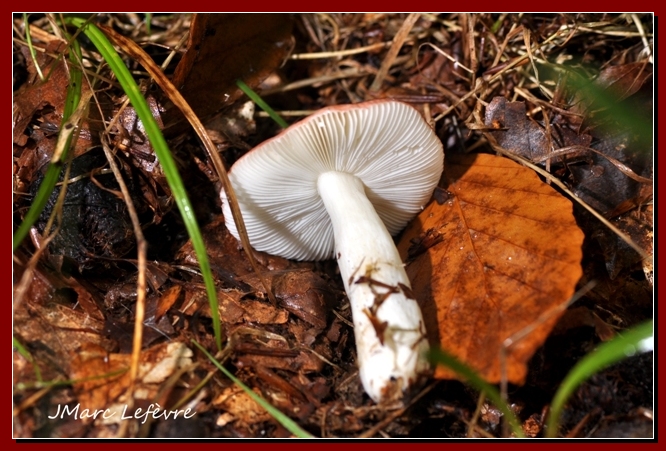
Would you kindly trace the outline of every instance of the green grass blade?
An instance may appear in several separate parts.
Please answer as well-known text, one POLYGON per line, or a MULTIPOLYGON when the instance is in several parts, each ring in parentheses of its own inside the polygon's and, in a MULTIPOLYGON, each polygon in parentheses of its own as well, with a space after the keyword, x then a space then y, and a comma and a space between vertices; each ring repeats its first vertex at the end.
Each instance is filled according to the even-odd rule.
POLYGON ((484 392, 494 405, 501 411, 511 427, 514 434, 518 437, 524 438, 525 436, 520 424, 508 405, 502 399, 498 390, 493 386, 484 381, 475 371, 460 361, 450 354, 440 349, 431 349, 429 356, 430 360, 434 363, 445 365, 463 377, 473 386, 478 390, 484 392))
MULTIPOLYGON (((26 215, 13 236, 13 250, 15 251, 28 234, 30 229, 40 216, 58 180, 63 164, 67 159, 71 145, 74 133, 70 133, 67 137, 64 145, 63 152, 58 160, 49 164, 44 177, 40 185, 37 193, 26 215)), ((80 55, 81 57, 80 48, 77 42, 73 42, 69 56, 72 63, 70 66, 70 81, 67 91, 62 121, 60 129, 60 133, 66 133, 65 127, 73 113, 78 109, 81 98, 82 78, 82 72, 79 67, 80 55)))
POLYGON ((570 76, 568 82, 573 92, 580 96, 583 105, 600 111, 604 111, 608 118, 613 118, 615 124, 607 124, 603 123, 599 126, 612 134, 616 134, 622 130, 614 128, 618 125, 629 131, 638 138, 637 149, 646 153, 652 151, 654 132, 653 128, 654 112, 646 107, 642 108, 627 102, 631 97, 623 100, 619 98, 609 89, 605 89, 595 82, 591 82, 574 72, 568 72, 570 76))
POLYGON ((164 173, 182 217, 196 254, 205 284, 211 310, 214 332, 217 345, 221 350, 221 325, 218 308, 217 294, 210 268, 205 246, 194 213, 194 209, 188 197, 174 160, 164 137, 157 123, 153 117, 150 109, 138 86, 119 55, 101 30, 94 25, 79 18, 69 18, 66 22, 77 27, 83 27, 83 33, 91 40, 112 70, 143 124, 149 140, 163 169, 164 173))
POLYGON ((122 369, 103 374, 91 376, 79 379, 58 380, 46 381, 41 381, 29 383, 20 382, 13 388, 18 392, 28 390, 38 390, 49 387, 57 387, 70 386, 84 382, 95 380, 101 380, 116 377, 130 370, 127 368, 122 369))
POLYGON ((146 13, 145 17, 146 31, 147 35, 150 36, 152 32, 151 27, 152 23, 152 18, 153 14, 151 13, 146 13))
POLYGON ((209 353, 200 344, 193 340, 192 341, 206 356, 212 363, 232 381, 246 392, 249 396, 269 413, 283 426, 294 435, 300 438, 312 438, 313 436, 299 426, 294 421, 257 394, 242 382, 234 376, 225 368, 209 353))
POLYGON ((41 81, 44 82, 45 78, 38 63, 37 62, 37 58, 36 51, 32 42, 29 23, 27 14, 23 12, 23 21, 25 28, 25 34, 28 48, 32 59, 35 66, 36 71, 41 81))
POLYGON ((637 353, 647 351, 641 343, 653 336, 653 321, 651 320, 626 331, 609 341, 600 345, 597 349, 587 355, 573 367, 562 382, 551 403, 550 412, 548 417, 546 433, 547 437, 556 437, 559 427, 559 420, 566 402, 578 387, 581 384, 591 376, 611 365, 637 353))
POLYGON ((42 381, 41 371, 40 371, 39 367, 28 350, 13 336, 13 346, 19 353, 22 356, 33 365, 36 377, 38 382, 41 383, 42 381))
POLYGON ((287 128, 288 126, 287 122, 272 109, 265 101, 246 84, 242 80, 237 80, 236 83, 239 88, 253 101, 261 108, 279 125, 283 128, 287 128))

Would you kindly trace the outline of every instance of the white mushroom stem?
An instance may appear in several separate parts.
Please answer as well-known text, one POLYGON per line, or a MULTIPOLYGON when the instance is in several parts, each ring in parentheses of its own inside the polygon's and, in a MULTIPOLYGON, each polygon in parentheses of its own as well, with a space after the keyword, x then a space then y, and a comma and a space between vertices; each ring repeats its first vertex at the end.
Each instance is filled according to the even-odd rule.
POLYGON ((398 252, 391 236, 366 195, 364 186, 360 179, 347 173, 332 171, 321 174, 318 179, 318 190, 333 225, 336 257, 352 311, 360 377, 366 391, 375 402, 398 398, 430 368, 424 355, 428 348, 423 319, 418 303, 409 297, 411 286, 398 252))

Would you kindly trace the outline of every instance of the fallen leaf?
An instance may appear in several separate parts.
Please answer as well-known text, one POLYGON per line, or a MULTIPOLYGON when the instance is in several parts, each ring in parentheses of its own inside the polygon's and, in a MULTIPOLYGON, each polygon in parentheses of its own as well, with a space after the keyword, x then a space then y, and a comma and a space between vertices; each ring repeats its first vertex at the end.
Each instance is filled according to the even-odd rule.
MULTIPOLYGON (((287 14, 196 14, 192 22, 187 51, 178 65, 173 77, 173 82, 199 117, 203 118, 218 111, 223 107, 230 105, 243 94, 236 85, 236 80, 241 79, 251 87, 256 87, 276 68, 281 65, 292 49, 291 20, 287 14)), ((169 110, 165 123, 167 129, 172 125, 174 118, 169 110)))
POLYGON ((551 123, 549 133, 546 128, 527 116, 526 106, 524 102, 509 102, 505 97, 495 97, 487 107, 485 115, 485 126, 497 129, 490 132, 502 147, 536 162, 546 160, 552 152, 562 148, 579 148, 583 149, 589 147, 592 139, 590 135, 583 134, 579 135, 574 131, 565 125, 551 123))
MULTIPOLYGON (((128 370, 130 366, 131 354, 108 353, 104 348, 92 343, 87 343, 73 353, 70 378, 75 381, 73 385, 81 407, 91 411, 107 409, 111 411, 121 411, 127 401, 124 396, 130 383, 130 378, 128 370)), ((134 394, 136 398, 150 400, 155 399, 160 389, 159 384, 163 382, 178 369, 192 363, 192 351, 183 344, 176 342, 158 344, 141 352, 137 382, 134 394)), ((87 422, 93 418, 81 418, 87 422)), ((115 415, 115 421, 122 416, 115 415)))
MULTIPOLYGON (((485 125, 495 130, 490 131, 500 146, 514 153, 525 157, 536 163, 541 163, 556 155, 561 155, 553 159, 556 163, 562 156, 567 163, 567 169, 571 172, 570 187, 575 195, 597 211, 610 219, 648 203, 652 198, 652 180, 653 171, 651 147, 645 147, 641 142, 646 138, 625 125, 592 130, 590 134, 578 134, 573 131, 577 124, 571 123, 567 126, 553 122, 550 126, 549 131, 527 116, 525 102, 508 102, 504 97, 495 97, 486 109, 485 125)), ((627 80, 636 78, 641 65, 630 65, 613 70, 608 69, 602 72, 595 84, 612 86, 623 83, 622 95, 629 95, 637 92, 630 90, 631 83, 627 80)), ((560 116, 558 121, 570 121, 575 117, 583 117, 584 109, 580 109, 579 116, 560 116)), ((624 123, 618 115, 615 121, 624 123)), ((631 115, 632 111, 625 111, 624 115, 631 115)), ((639 87, 644 84, 644 76, 639 87)), ((613 233, 612 239, 618 238, 613 233)))
POLYGON ((182 285, 174 285, 167 289, 160 297, 157 303, 156 307, 154 311, 154 315, 150 315, 150 309, 149 311, 149 315, 154 317, 155 320, 159 320, 173 305, 178 298, 182 290, 182 285))
POLYGON ((171 323, 167 313, 181 297, 182 285, 176 284, 167 289, 160 295, 156 294, 152 294, 148 296, 145 309, 144 329, 142 343, 144 347, 161 338, 171 336, 175 331, 171 323))
POLYGON ((245 311, 243 316, 243 320, 248 323, 265 324, 283 324, 287 322, 288 318, 288 312, 283 309, 281 309, 274 307, 268 303, 252 300, 243 301, 243 307, 245 311))
MULTIPOLYGON (((652 66, 646 61, 605 67, 599 74, 593 83, 607 95, 617 101, 623 100, 638 92, 641 88, 652 76, 652 66)), ((590 109, 595 108, 593 101, 591 106, 589 104, 590 109)))
MULTIPOLYGON (((635 270, 638 265, 642 264, 643 258, 636 252, 622 239, 615 234, 611 233, 604 227, 597 226, 590 234, 591 238, 598 243, 601 253, 599 260, 604 261, 608 274, 612 280, 619 276, 621 272, 635 270)), ((645 250, 648 255, 653 255, 653 242, 654 238, 652 214, 652 206, 647 205, 640 211, 636 211, 631 214, 625 214, 611 220, 612 224, 627 235, 641 248, 645 250)))
POLYGON ((641 146, 641 137, 632 132, 621 130, 615 130, 610 133, 600 133, 599 140, 594 144, 594 148, 599 151, 590 155, 586 162, 569 165, 572 175, 571 189, 580 198, 600 213, 610 218, 624 213, 648 202, 652 196, 652 184, 640 183, 623 171, 623 167, 628 167, 635 174, 644 178, 651 178, 654 168, 652 162, 652 149, 641 146))
POLYGON ((268 368, 284 370, 294 372, 302 371, 308 373, 321 371, 323 367, 322 361, 311 353, 303 351, 297 351, 295 356, 287 355, 291 353, 284 352, 285 355, 280 355, 279 350, 273 350, 269 348, 259 349, 252 349, 249 347, 240 347, 235 351, 245 353, 236 361, 236 365, 240 367, 253 367, 262 366, 268 368), (273 351, 276 355, 267 355, 273 351), (256 354, 250 353, 255 351, 256 354))
POLYGON ((35 303, 29 297, 15 308, 13 322, 13 335, 28 347, 41 368, 44 380, 54 379, 59 377, 64 378, 70 367, 70 355, 83 346, 92 344, 104 349, 111 349, 115 343, 103 336, 104 323, 79 310, 74 310, 56 302, 64 300, 58 295, 59 291, 53 296, 49 295, 50 302, 43 305, 35 303))
MULTIPOLYGON (((307 269, 295 270, 272 271, 266 275, 270 285, 276 297, 280 300, 283 307, 291 313, 319 329, 326 328, 326 316, 335 299, 331 290, 324 279, 316 273, 307 269)), ((251 285, 258 292, 262 292, 263 288, 255 274, 249 274, 243 277, 243 281, 251 285)))
MULTIPOLYGON (((442 186, 453 195, 443 203, 433 202, 416 218, 402 236, 398 248, 404 261, 412 249, 406 269, 412 283, 412 289, 422 308, 431 344, 443 348, 473 368, 490 383, 498 383, 504 368, 500 360, 503 342, 514 337, 515 343, 506 350, 506 375, 511 383, 522 383, 526 376, 528 360, 544 341, 562 313, 561 309, 572 295, 582 272, 581 264, 583 235, 572 214, 572 203, 540 180, 534 172, 508 159, 483 155, 446 157, 445 177, 449 182, 442 186), (517 336, 526 331, 524 338, 517 336)), ((446 379, 459 378, 452 370, 439 366, 434 377, 446 379)))
MULTIPOLYGON (((37 169, 39 169, 51 158, 61 123, 69 81, 69 72, 64 61, 57 61, 49 55, 56 54, 61 51, 65 43, 57 41, 47 45, 47 53, 37 53, 38 61, 41 66, 47 68, 48 78, 42 81, 35 77, 30 77, 29 81, 13 94, 13 139, 23 152, 29 151, 30 154, 37 152, 37 169), (43 159, 46 154, 47 160, 43 159)), ((89 126, 86 122, 77 140, 74 144, 73 153, 76 157, 85 152, 91 145, 91 137, 89 131, 89 126)), ((90 88, 86 82, 82 84, 82 95, 84 99, 90 88)), ((27 54, 28 59, 33 59, 27 54)))
MULTIPOLYGON (((228 423, 233 421, 237 422, 238 427, 246 428, 257 423, 268 421, 272 418, 270 414, 247 394, 244 390, 235 385, 231 385, 213 400, 212 404, 216 407, 221 409, 225 412, 217 421, 217 426, 223 426, 228 423)), ((261 396, 263 395, 255 389, 254 392, 261 396)))
MULTIPOLYGON (((146 134, 144 124, 139 118, 134 108, 129 106, 121 110, 116 124, 111 130, 110 135, 113 139, 111 145, 119 149, 118 154, 124 155, 125 169, 129 174, 131 165, 139 170, 135 180, 139 185, 136 190, 140 188, 142 196, 155 214, 153 221, 156 225, 160 222, 164 213, 169 210, 169 203, 164 199, 171 198, 171 190, 161 165, 146 134)), ((164 109, 157 101, 154 96, 147 94, 145 98, 153 117, 159 126, 163 128, 162 116, 164 109)))

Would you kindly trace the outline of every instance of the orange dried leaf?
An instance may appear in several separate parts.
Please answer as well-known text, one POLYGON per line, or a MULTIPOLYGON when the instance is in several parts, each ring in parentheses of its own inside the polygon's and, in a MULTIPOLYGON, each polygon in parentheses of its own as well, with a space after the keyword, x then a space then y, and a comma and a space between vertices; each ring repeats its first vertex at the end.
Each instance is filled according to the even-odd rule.
MULTIPOLYGON (((511 383, 523 383, 527 370, 527 362, 551 331, 582 274, 581 266, 583 234, 574 221, 571 202, 540 180, 534 172, 508 159, 487 155, 447 157, 445 169, 447 196, 436 191, 435 199, 405 231, 398 246, 412 284, 413 291, 422 307, 431 344, 445 349, 473 368, 490 383, 498 383, 501 377, 500 353, 505 339, 517 339, 506 351, 506 375, 511 383), (518 339, 525 331, 530 332, 518 339)), ((439 366, 434 377, 445 379, 459 378, 452 370, 439 366)))
POLYGON ((157 303, 154 316, 154 320, 158 321, 158 320, 164 316, 167 312, 174 304, 179 297, 182 290, 182 285, 173 285, 164 292, 160 297, 157 303))

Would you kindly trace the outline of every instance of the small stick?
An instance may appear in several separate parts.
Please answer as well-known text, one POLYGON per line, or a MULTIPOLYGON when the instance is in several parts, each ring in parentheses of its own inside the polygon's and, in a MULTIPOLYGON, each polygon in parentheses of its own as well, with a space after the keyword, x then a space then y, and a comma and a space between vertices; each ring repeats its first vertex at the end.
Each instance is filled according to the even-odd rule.
POLYGON ((378 91, 382 83, 394 61, 398 53, 412 28, 421 15, 417 13, 410 13, 397 33, 389 50, 381 65, 379 70, 375 78, 370 87, 370 91, 378 91))

